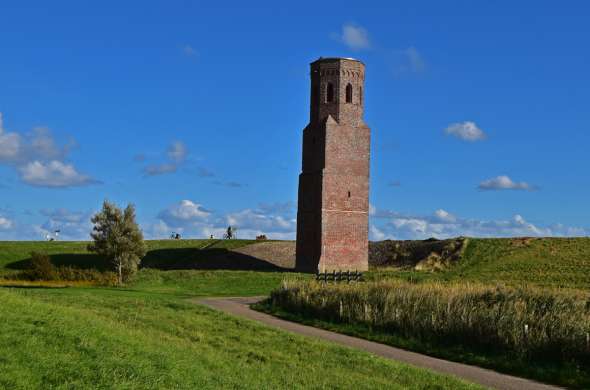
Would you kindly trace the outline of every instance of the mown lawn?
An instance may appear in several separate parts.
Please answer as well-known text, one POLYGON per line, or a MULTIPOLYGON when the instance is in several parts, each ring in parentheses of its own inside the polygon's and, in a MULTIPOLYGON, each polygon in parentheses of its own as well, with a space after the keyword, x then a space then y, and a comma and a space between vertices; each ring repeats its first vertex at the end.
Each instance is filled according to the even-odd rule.
POLYGON ((141 275, 136 284, 124 288, 0 289, 0 388, 21 389, 48 388, 348 388, 441 388, 456 389, 479 388, 453 378, 389 361, 365 353, 302 337, 237 318, 188 302, 186 297, 222 293, 226 295, 255 295, 267 293, 272 283, 263 284, 254 281, 268 278, 269 273, 178 271, 184 273, 177 284, 177 275, 170 277, 166 271, 150 271, 149 275, 141 275))

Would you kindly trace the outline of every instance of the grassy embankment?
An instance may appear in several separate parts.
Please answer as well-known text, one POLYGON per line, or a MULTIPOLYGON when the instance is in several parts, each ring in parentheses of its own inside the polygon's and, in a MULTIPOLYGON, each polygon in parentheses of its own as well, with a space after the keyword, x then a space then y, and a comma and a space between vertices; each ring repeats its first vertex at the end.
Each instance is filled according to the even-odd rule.
POLYGON ((590 238, 531 238, 529 239, 470 239, 460 260, 447 269, 437 272, 426 272, 403 269, 396 270, 376 268, 368 275, 370 279, 396 278, 416 282, 424 281, 459 282, 479 282, 493 285, 502 284, 520 287, 524 285, 561 288, 590 290, 590 238))
MULTIPOLYGON (((195 261, 210 269, 213 265, 193 248, 207 246, 209 241, 182 241, 148 242, 153 262, 170 270, 142 269, 134 281, 124 288, 2 288, 0 294, 0 388, 30 389, 35 388, 285 388, 335 387, 342 388, 478 388, 452 378, 378 358, 369 354, 298 336, 263 326, 251 321, 235 318, 192 303, 188 299, 200 296, 223 295, 264 295, 279 284, 285 274, 278 272, 192 270, 175 270, 170 264, 185 268, 195 261)), ((19 269, 32 250, 53 254, 52 261, 101 268, 100 262, 94 265, 95 258, 85 252, 85 243, 0 243, 0 275, 7 277, 19 269)), ((247 242, 219 242, 214 254, 219 255, 230 245, 243 245, 247 242)))

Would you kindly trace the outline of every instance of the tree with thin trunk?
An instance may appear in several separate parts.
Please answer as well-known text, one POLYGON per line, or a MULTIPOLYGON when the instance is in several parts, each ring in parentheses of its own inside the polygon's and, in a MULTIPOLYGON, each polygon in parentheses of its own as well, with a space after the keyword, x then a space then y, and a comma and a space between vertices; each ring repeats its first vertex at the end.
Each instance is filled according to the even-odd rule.
POLYGON ((135 220, 135 209, 133 205, 129 204, 123 211, 113 204, 105 200, 101 211, 94 215, 90 220, 94 225, 91 235, 93 242, 88 245, 88 250, 103 256, 110 261, 114 269, 118 275, 118 282, 121 284, 129 279, 137 270, 140 262, 146 253, 146 248, 141 230, 135 220))

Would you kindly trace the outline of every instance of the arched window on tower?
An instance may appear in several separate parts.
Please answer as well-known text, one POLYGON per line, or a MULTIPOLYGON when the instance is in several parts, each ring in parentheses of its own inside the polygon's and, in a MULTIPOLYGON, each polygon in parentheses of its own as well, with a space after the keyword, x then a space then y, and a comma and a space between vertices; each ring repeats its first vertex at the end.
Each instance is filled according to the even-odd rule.
POLYGON ((351 84, 349 82, 346 87, 346 103, 352 103, 353 95, 353 89, 351 84))
POLYGON ((328 83, 327 85, 326 96, 326 102, 329 103, 333 102, 334 98, 334 88, 332 83, 328 83))

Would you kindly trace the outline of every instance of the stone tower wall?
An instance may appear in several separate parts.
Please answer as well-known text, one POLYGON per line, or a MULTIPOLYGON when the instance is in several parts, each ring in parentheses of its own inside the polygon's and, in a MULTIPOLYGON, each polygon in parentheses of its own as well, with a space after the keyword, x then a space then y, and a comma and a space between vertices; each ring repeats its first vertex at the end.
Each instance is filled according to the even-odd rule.
POLYGON ((311 64, 311 92, 310 123, 303 131, 303 162, 299 185, 297 240, 297 268, 303 271, 364 270, 368 269, 368 214, 370 139, 370 130, 363 121, 364 65, 357 60, 336 58, 332 59, 321 59, 311 64), (329 88, 334 89, 330 95, 329 88))

